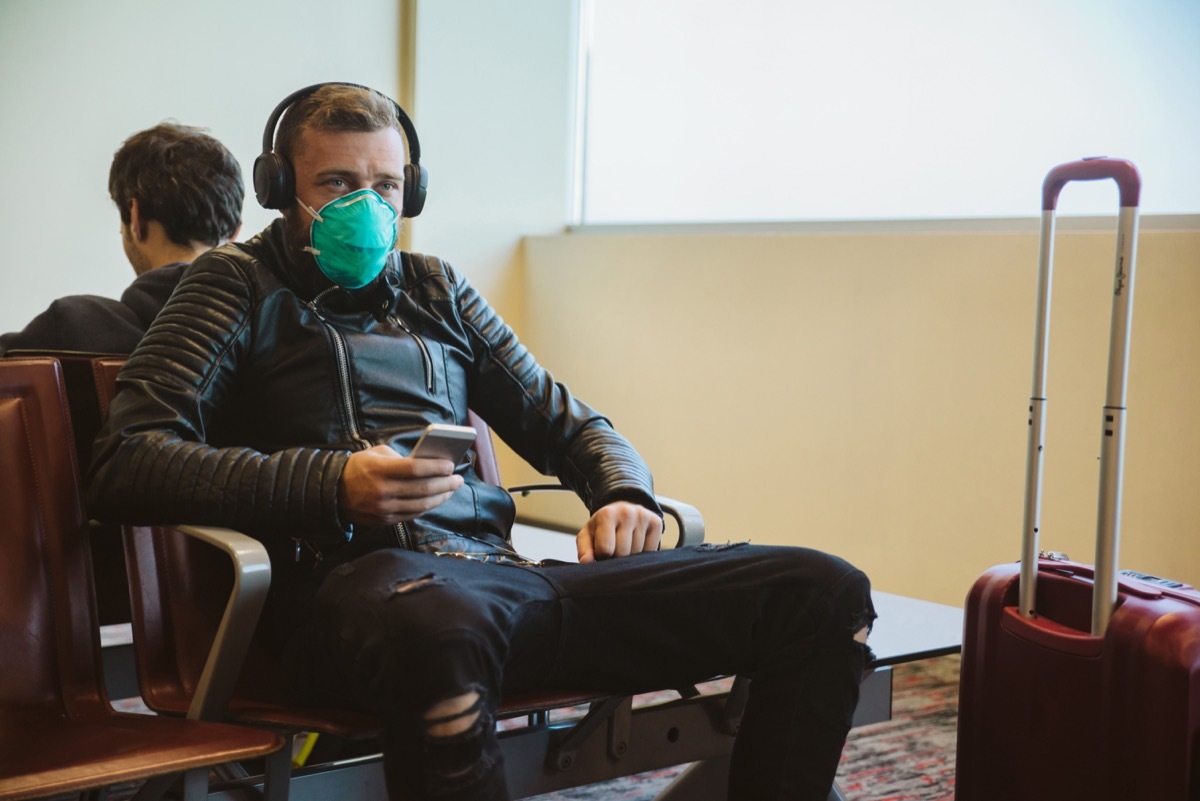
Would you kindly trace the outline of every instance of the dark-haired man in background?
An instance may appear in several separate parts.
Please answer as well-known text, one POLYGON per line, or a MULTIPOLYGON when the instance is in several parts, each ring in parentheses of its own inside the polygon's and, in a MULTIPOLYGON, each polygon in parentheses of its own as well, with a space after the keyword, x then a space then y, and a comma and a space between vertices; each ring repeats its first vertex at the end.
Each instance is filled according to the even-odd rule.
POLYGON ((14 348, 130 354, 169 297, 186 266, 204 252, 233 239, 240 228, 244 191, 239 163, 219 141, 197 128, 172 122, 165 122, 129 137, 115 154, 109 174, 109 192, 120 212, 123 247, 137 277, 118 300, 96 295, 75 295, 57 299, 21 331, 0 335, 0 354, 14 348))

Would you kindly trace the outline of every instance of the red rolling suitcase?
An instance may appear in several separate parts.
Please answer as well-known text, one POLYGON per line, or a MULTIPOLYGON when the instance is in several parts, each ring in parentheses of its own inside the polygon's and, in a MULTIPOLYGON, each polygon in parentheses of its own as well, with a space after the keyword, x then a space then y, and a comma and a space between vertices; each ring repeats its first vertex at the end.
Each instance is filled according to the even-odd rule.
POLYGON ((1020 564, 995 566, 978 579, 967 597, 960 688, 956 790, 957 801, 1031 801, 1200 799, 1200 594, 1185 585, 1117 571, 1128 349, 1140 180, 1132 163, 1110 159, 1090 159, 1054 167, 1044 182, 1033 390, 1030 409, 1024 528, 1020 564), (1121 194, 1106 402, 1102 413, 1100 493, 1095 567, 1038 555, 1054 215, 1059 192, 1068 181, 1114 178, 1121 194))

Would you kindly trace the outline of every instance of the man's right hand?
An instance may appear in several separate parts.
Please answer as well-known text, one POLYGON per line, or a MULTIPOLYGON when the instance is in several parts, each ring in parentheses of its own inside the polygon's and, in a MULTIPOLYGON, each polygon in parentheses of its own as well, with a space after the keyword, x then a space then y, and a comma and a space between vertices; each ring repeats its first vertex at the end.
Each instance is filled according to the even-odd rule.
POLYGON ((389 525, 412 519, 444 503, 463 483, 463 478, 453 472, 455 465, 446 459, 402 457, 387 445, 379 445, 366 450, 352 453, 346 463, 338 487, 339 512, 342 522, 373 525, 389 525))

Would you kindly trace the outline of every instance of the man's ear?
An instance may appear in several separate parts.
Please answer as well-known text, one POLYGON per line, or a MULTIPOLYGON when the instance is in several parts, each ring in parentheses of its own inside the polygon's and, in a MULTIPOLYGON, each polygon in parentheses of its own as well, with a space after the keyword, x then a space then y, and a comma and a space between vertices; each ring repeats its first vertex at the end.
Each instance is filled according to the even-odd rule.
POLYGON ((141 215, 137 199, 130 199, 130 220, 129 225, 130 233, 134 241, 141 243, 145 242, 148 234, 147 229, 147 220, 141 215))

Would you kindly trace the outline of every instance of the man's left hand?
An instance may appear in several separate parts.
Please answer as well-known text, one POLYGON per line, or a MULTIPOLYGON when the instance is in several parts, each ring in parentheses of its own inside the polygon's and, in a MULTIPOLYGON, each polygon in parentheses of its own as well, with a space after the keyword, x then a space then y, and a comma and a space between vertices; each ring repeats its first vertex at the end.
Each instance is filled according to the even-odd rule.
POLYGON ((618 501, 604 506, 595 512, 577 534, 577 550, 580 564, 658 549, 663 531, 662 521, 656 513, 640 505, 622 501, 618 501))

